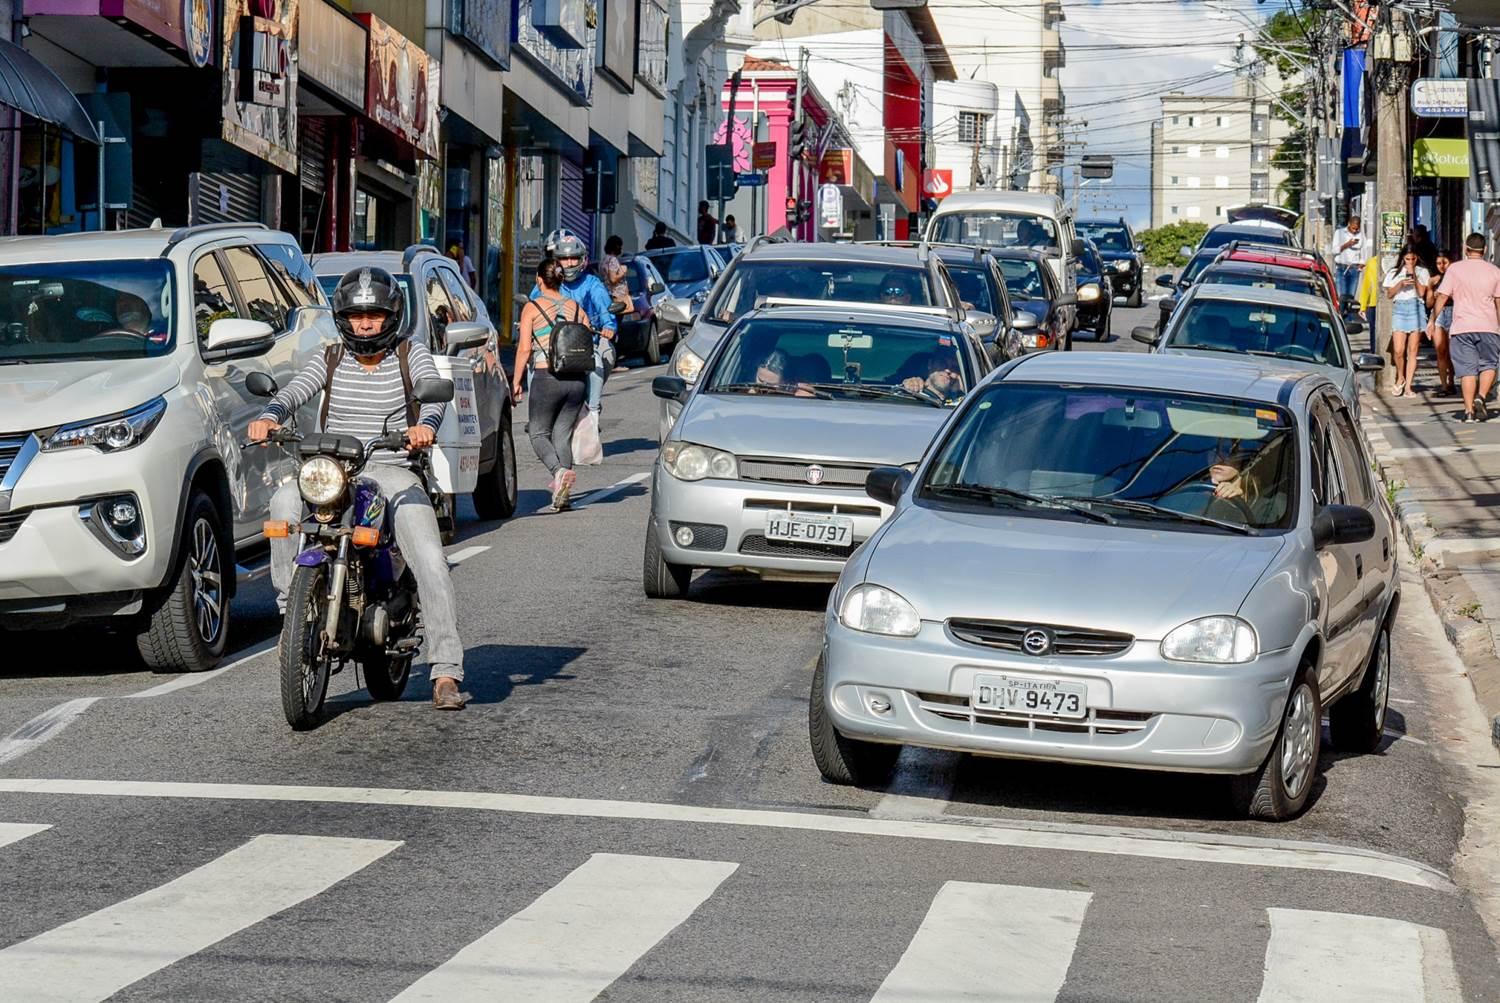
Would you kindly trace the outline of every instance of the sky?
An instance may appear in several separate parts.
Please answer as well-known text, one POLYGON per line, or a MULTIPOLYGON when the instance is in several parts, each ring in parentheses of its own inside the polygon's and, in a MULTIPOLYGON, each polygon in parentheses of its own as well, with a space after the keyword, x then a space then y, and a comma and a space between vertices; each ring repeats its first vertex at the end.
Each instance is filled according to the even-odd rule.
POLYGON ((1198 95, 1230 94, 1234 79, 1231 66, 1239 34, 1253 34, 1253 25, 1283 5, 1273 0, 1259 5, 1253 0, 1063 0, 1066 19, 1062 27, 1067 63, 1060 71, 1068 119, 1089 121, 1071 137, 1085 140, 1088 146, 1069 150, 1069 163, 1082 154, 1109 154, 1115 157, 1115 176, 1111 182, 1092 182, 1083 190, 1080 212, 1112 216, 1122 215, 1136 228, 1149 225, 1150 185, 1150 123, 1160 115, 1159 95, 1175 90, 1198 95))

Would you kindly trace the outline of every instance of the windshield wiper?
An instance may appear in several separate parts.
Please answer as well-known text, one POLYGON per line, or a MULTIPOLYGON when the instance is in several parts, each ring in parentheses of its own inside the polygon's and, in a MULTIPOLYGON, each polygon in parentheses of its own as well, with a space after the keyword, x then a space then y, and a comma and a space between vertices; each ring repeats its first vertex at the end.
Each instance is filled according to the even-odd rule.
POLYGON ((1284 359, 1292 359, 1293 357, 1276 352, 1264 350, 1242 349, 1186 343, 1169 343, 1164 347, 1201 351, 1284 359))
POLYGON ((814 389, 830 393, 835 392, 851 392, 873 397, 890 399, 913 400, 939 408, 946 407, 945 403, 934 397, 909 391, 902 387, 880 387, 857 384, 827 383, 808 384, 814 389))
POLYGON ((1213 526, 1242 535, 1257 535, 1256 530, 1249 526, 1230 522, 1199 514, 1183 512, 1140 500, 1113 498, 1097 498, 1093 500, 1095 504, 1111 506, 1144 515, 1213 526))
MULTIPOLYGON (((788 396, 798 396, 798 385, 781 385, 757 383, 732 383, 719 385, 710 388, 710 392, 735 392, 776 394, 788 396)), ((828 399, 827 394, 817 393, 817 386, 804 384, 801 388, 812 390, 814 395, 823 399, 828 399)))
POLYGON ((942 486, 929 486, 929 490, 938 493, 981 498, 992 501, 1013 501, 1045 508, 1065 510, 1085 517, 1097 522, 1114 525, 1117 521, 1106 513, 1094 511, 1083 504, 1060 496, 1039 495, 1000 486, 961 483, 942 486))

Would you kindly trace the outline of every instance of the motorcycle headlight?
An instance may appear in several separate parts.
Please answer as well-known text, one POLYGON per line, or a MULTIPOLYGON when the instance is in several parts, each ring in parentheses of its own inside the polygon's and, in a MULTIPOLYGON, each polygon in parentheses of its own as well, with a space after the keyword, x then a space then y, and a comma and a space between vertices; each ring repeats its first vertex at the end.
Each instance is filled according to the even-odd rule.
POLYGON ((298 473, 299 489, 303 498, 311 505, 320 506, 330 505, 343 494, 347 480, 343 467, 332 459, 324 456, 315 456, 303 462, 298 473))
POLYGON ((1077 294, 1078 301, 1086 302, 1096 300, 1100 297, 1100 290, 1098 284, 1090 283, 1079 287, 1077 294))
POLYGON ((1251 625, 1235 616, 1211 616, 1191 621, 1172 630, 1161 643, 1161 653, 1164 659, 1178 661, 1220 663, 1242 663, 1252 661, 1258 655, 1258 641, 1251 625))
POLYGON ((677 375, 689 383, 695 382, 705 364, 703 358, 684 346, 677 355, 673 364, 677 375))
POLYGON ((663 445, 661 453, 664 467, 672 476, 685 481, 698 481, 706 478, 727 479, 738 479, 737 460, 733 454, 706 446, 678 441, 672 441, 663 445))
POLYGON ((114 452, 130 448, 144 440, 159 423, 167 407, 165 398, 159 397, 139 407, 117 415, 66 425, 60 428, 47 438, 41 447, 44 452, 83 447, 92 447, 102 452, 114 452))
POLYGON ((1128 260, 1117 260, 1112 266, 1114 271, 1120 273, 1128 272, 1131 267, 1131 262, 1128 260))
POLYGON ((900 595, 885 587, 866 583, 856 586, 849 591, 842 602, 839 614, 840 622, 851 629, 890 636, 909 637, 916 636, 920 629, 920 620, 914 607, 900 595))

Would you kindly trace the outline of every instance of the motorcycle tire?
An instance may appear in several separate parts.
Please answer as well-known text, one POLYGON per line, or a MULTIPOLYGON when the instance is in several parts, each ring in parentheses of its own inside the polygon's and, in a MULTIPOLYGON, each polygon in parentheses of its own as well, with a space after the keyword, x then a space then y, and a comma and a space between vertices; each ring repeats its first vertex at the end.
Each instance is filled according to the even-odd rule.
POLYGON ((287 598, 287 609, 278 645, 281 695, 285 718, 294 730, 308 730, 318 723, 327 690, 330 673, 330 659, 323 655, 323 628, 326 620, 330 571, 326 564, 296 567, 287 598))
POLYGON ((409 680, 412 655, 391 656, 382 653, 372 655, 360 661, 367 691, 374 701, 393 701, 401 698, 409 680))
POLYGON ((435 508, 440 534, 440 539, 443 546, 449 546, 456 540, 457 532, 456 496, 451 493, 442 493, 437 496, 435 508))

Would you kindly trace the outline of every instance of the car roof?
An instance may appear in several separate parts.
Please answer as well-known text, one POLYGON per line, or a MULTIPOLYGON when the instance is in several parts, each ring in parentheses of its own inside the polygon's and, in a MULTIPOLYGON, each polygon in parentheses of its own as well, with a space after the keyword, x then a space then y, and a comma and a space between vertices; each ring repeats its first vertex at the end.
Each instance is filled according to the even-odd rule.
POLYGON ((1075 225, 1080 226, 1118 226, 1124 228, 1129 229, 1129 224, 1122 218, 1111 218, 1089 217, 1076 220, 1075 225))
POLYGON ((403 251, 357 251, 353 252, 329 252, 311 255, 309 260, 316 275, 343 274, 357 267, 376 267, 381 268, 393 274, 400 274, 406 271, 403 267, 403 251))
POLYGON ((746 250, 736 257, 736 261, 786 260, 849 263, 864 263, 881 264, 897 267, 922 268, 923 264, 915 247, 896 247, 851 243, 767 242, 746 250))
POLYGON ((762 306, 746 312, 739 320, 772 316, 786 320, 820 320, 834 322, 880 323, 949 332, 955 331, 959 325, 949 317, 932 309, 917 309, 830 301, 826 306, 808 303, 762 306))
POLYGON ((1148 390, 1212 395, 1266 403, 1293 404, 1300 384, 1306 384, 1309 392, 1314 384, 1332 382, 1313 372, 1279 367, 1258 357, 1252 361, 1219 355, 1208 357, 1157 353, 1144 354, 1041 352, 1026 355, 999 378, 1005 381, 1067 382, 1106 386, 1133 387, 1148 390))
POLYGON ((1214 274, 1221 273, 1246 274, 1264 274, 1302 281, 1312 284, 1317 282, 1317 278, 1308 268, 1292 267, 1276 262, 1259 260, 1224 258, 1213 263, 1202 273, 1205 279, 1214 274))
POLYGON ((1243 235, 1246 240, 1258 237, 1264 238, 1269 234, 1290 232, 1284 229, 1275 229, 1261 225, 1238 223, 1223 223, 1212 227, 1208 232, 1216 235, 1220 234, 1243 235))
POLYGON ((945 214, 955 209, 994 210, 1021 209, 1038 210, 1056 215, 1063 215, 1063 204, 1057 196, 1038 192, 1003 192, 989 190, 983 191, 954 192, 943 199, 940 209, 933 216, 945 214))
POLYGON ((258 243, 293 243, 291 235, 252 223, 175 228, 155 227, 56 234, 0 237, 0 261, 17 260, 32 262, 110 259, 142 259, 160 257, 171 247, 188 242, 203 243, 238 237, 249 238, 258 243))
POLYGON ((1016 260, 1025 259, 1044 264, 1048 263, 1046 253, 1034 248, 1014 247, 996 247, 990 249, 990 254, 997 259, 1005 259, 1016 260))
POLYGON ((1200 282, 1192 291, 1193 299, 1208 299, 1304 309, 1324 314, 1331 313, 1332 307, 1328 300, 1319 296, 1282 289, 1264 289, 1239 285, 1200 282))

